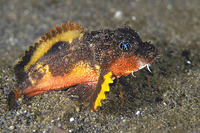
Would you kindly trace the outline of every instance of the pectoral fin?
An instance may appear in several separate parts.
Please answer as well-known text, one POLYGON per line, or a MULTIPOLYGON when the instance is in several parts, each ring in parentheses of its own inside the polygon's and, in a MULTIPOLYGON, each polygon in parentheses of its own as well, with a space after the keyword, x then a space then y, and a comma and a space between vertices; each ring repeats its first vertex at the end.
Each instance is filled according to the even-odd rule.
POLYGON ((76 99, 81 102, 90 100, 91 97, 95 87, 96 83, 95 81, 94 83, 84 84, 80 84, 74 87, 69 88, 67 91, 68 95, 73 99, 76 99))
POLYGON ((109 84, 113 83, 113 80, 111 79, 112 73, 111 71, 103 70, 102 69, 99 77, 98 82, 94 90, 94 91, 90 100, 90 109, 91 111, 95 110, 95 112, 100 105, 101 107, 101 101, 105 99, 105 92, 106 92, 110 91, 110 87, 109 84))

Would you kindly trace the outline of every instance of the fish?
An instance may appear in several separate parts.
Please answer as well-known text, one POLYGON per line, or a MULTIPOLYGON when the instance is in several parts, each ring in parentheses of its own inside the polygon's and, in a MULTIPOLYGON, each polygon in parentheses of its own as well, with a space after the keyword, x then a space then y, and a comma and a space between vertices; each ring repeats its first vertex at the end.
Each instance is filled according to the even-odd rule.
POLYGON ((7 100, 8 108, 12 106, 18 98, 24 96, 28 98, 46 92, 63 89, 67 89, 67 94, 72 97, 76 97, 80 101, 89 101, 89 105, 90 111, 97 111, 102 104, 102 100, 106 97, 105 93, 110 91, 110 85, 114 83, 114 80, 126 75, 133 74, 133 73, 146 67, 149 69, 149 65, 158 57, 159 53, 155 46, 149 42, 143 42, 135 30, 134 30, 129 27, 118 28, 114 30, 107 29, 95 30, 85 30, 82 26, 77 23, 68 22, 67 24, 62 23, 60 27, 55 25, 55 30, 50 28, 50 33, 45 32, 45 36, 41 37, 41 40, 36 43, 32 46, 30 46, 28 50, 24 52, 24 55, 18 63, 14 67, 14 71, 16 78, 16 86, 9 92, 7 100))

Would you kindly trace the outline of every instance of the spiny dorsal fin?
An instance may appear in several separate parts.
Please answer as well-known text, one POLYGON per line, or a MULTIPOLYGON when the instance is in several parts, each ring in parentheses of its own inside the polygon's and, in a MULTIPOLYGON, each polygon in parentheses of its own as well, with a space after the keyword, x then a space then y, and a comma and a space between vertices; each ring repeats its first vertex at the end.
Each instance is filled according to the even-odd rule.
POLYGON ((81 32, 84 32, 84 28, 80 25, 79 24, 74 22, 75 23, 71 23, 69 20, 68 22, 68 27, 66 24, 62 23, 61 26, 63 28, 58 27, 60 26, 55 26, 55 30, 51 29, 50 30, 50 34, 47 32, 45 32, 45 37, 41 37, 41 40, 38 42, 41 43, 47 41, 49 39, 51 39, 51 37, 55 37, 55 36, 64 32, 75 30, 77 30, 81 32))
POLYGON ((27 75, 27 72, 32 65, 33 65, 55 44, 60 41, 68 41, 70 44, 75 38, 80 37, 82 37, 84 30, 84 28, 78 24, 76 23, 74 23, 68 22, 68 27, 66 24, 62 23, 61 26, 62 28, 58 27, 60 26, 55 26, 55 30, 51 29, 50 28, 50 33, 45 32, 45 37, 43 36, 39 42, 34 44, 34 45, 29 47, 27 51, 24 52, 24 56, 21 59, 14 67, 15 74, 18 81, 18 83, 24 80, 24 79, 27 75))

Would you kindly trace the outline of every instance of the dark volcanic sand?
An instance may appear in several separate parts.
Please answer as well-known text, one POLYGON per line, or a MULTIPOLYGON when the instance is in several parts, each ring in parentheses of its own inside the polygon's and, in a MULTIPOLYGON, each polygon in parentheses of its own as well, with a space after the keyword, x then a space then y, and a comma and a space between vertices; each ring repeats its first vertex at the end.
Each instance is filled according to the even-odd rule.
POLYGON ((200 132, 200 47, 200 0, 195 0, 191 1, 185 0, 173 1, 175 0, 161 0, 163 1, 148 0, 122 1, 118 0, 114 1, 72 0, 49 0, 48 2, 44 0, 27 0, 22 2, 22 0, 1 0, 0 3, 0 32, 0 95, 1 93, 0 116, 1 132, 76 132, 174 132, 178 133, 183 132, 200 132), (33 97, 28 100, 21 98, 17 101, 18 105, 15 110, 7 111, 1 110, 6 104, 6 99, 7 95, 16 82, 13 70, 13 66, 20 58, 25 50, 48 31, 53 27, 67 21, 76 22, 80 24, 86 29, 91 30, 107 28, 114 29, 126 25, 136 30, 144 41, 151 41, 161 52, 162 56, 151 64, 152 73, 149 73, 146 68, 140 71, 135 73, 136 77, 128 76, 120 78, 121 85, 112 87, 98 112, 90 112, 88 108, 88 103, 80 103, 76 101, 70 100, 65 91, 55 91, 46 93, 33 97), (118 90, 119 86, 123 88, 124 103, 122 107, 118 90))

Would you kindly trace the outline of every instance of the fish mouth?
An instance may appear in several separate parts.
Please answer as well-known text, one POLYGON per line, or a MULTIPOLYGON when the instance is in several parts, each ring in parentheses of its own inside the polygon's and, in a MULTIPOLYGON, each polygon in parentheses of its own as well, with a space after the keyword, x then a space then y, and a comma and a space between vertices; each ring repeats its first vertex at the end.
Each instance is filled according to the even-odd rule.
POLYGON ((147 69, 151 74, 152 72, 150 68, 151 64, 146 64, 142 66, 140 66, 138 70, 134 71, 131 71, 131 75, 134 77, 136 77, 134 74, 134 72, 135 72, 144 68, 147 67, 147 69))
POLYGON ((157 57, 155 58, 154 59, 149 61, 150 60, 140 60, 139 63, 139 70, 143 69, 143 68, 147 67, 147 69, 151 74, 152 72, 150 68, 151 64, 157 57))

